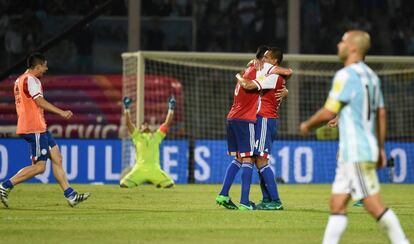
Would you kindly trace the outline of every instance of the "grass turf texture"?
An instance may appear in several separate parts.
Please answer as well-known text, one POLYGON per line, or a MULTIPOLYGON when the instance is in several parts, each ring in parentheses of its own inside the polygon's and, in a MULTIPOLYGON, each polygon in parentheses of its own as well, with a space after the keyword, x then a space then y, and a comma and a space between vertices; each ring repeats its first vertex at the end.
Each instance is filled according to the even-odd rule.
MULTIPOLYGON (((215 205, 215 198, 220 189, 220 185, 179 185, 172 189, 157 189, 153 186, 148 185, 131 189, 121 189, 115 185, 73 185, 79 191, 92 191, 92 196, 87 201, 73 208, 68 206, 58 185, 23 184, 16 187, 9 196, 9 209, 0 208, 0 243, 198 243, 321 243, 328 216, 328 202, 330 191, 330 185, 280 185, 279 189, 285 209, 284 211, 246 211, 228 210, 215 205)), ((341 243, 389 243, 385 234, 381 231, 375 220, 368 216, 361 207, 353 207, 349 205, 348 226, 341 243)), ((383 200, 396 212, 409 239, 414 241, 414 185, 382 185, 383 200)), ((252 185, 251 200, 256 201, 260 199, 259 185, 252 185)), ((234 202, 238 202, 239 198, 240 186, 236 184, 231 191, 234 202)))

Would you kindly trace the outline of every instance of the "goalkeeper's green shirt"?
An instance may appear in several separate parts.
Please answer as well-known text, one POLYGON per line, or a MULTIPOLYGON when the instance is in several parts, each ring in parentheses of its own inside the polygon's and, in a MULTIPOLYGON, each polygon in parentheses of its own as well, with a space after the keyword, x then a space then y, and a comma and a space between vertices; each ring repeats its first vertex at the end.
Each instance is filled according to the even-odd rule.
POLYGON ((142 133, 137 129, 135 129, 131 136, 131 138, 136 148, 136 163, 135 167, 160 168, 160 144, 167 134, 163 132, 159 129, 153 133, 142 133))

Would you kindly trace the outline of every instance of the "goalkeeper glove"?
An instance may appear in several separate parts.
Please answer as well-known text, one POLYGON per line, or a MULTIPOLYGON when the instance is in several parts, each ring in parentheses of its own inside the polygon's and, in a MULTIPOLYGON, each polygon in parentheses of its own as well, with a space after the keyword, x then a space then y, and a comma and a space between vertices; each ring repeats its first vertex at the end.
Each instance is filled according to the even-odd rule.
POLYGON ((176 100, 174 96, 172 96, 169 98, 168 105, 168 110, 170 111, 174 111, 174 110, 176 106, 176 100))
POLYGON ((126 110, 128 110, 130 106, 132 103, 132 99, 128 98, 130 97, 125 96, 123 99, 123 105, 126 110))

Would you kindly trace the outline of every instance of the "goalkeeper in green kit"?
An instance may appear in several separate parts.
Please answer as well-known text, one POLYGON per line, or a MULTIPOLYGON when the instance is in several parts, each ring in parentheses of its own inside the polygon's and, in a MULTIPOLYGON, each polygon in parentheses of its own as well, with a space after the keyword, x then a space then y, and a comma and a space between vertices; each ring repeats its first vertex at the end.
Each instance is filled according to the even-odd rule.
POLYGON ((136 149, 136 162, 132 170, 123 177, 120 181, 120 187, 125 188, 130 188, 135 187, 144 183, 151 183, 158 187, 165 188, 169 188, 174 186, 174 181, 160 168, 160 149, 159 147, 167 132, 170 125, 173 120, 174 110, 176 103, 175 97, 170 97, 168 104, 168 113, 164 122, 159 128, 159 129, 154 132, 150 130, 148 123, 144 122, 138 130, 131 121, 129 107, 133 101, 129 98, 125 96, 123 99, 124 111, 126 118, 126 122, 128 131, 131 136, 132 141, 136 149))

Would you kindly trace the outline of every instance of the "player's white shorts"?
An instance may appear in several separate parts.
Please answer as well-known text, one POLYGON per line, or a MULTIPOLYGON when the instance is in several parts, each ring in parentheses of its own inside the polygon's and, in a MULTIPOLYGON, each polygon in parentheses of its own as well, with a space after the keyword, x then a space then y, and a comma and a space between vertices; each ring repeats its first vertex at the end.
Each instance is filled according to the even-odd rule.
POLYGON ((378 177, 376 171, 376 164, 372 162, 354 163, 350 163, 338 162, 337 166, 335 179, 332 188, 332 194, 351 194, 353 200, 359 200, 364 198, 375 194, 379 192, 380 188, 378 177))

